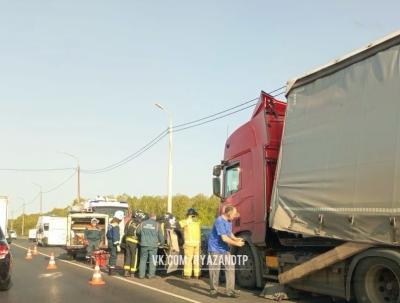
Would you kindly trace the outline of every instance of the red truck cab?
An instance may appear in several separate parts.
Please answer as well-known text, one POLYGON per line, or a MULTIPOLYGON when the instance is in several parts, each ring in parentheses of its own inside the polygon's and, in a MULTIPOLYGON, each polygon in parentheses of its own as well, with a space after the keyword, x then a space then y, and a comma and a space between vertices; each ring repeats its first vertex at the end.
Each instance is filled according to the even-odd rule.
POLYGON ((214 166, 213 193, 221 198, 220 210, 227 204, 234 205, 240 213, 240 217, 233 222, 233 233, 245 238, 247 245, 237 253, 250 255, 246 270, 240 270, 237 277, 239 284, 246 287, 262 286, 261 267, 263 257, 255 251, 257 246, 265 246, 268 227, 268 212, 273 184, 276 165, 278 158, 286 107, 286 103, 278 100, 265 92, 261 92, 260 97, 250 120, 236 130, 227 140, 225 145, 224 158, 220 165, 214 166), (219 178, 222 173, 222 179, 219 178))

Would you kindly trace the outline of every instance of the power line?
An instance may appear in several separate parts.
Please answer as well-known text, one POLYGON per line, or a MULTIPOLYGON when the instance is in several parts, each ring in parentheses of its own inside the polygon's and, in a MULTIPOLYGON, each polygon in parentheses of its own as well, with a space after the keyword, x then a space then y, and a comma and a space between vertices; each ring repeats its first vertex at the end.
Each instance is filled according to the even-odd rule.
MULTIPOLYGON (((235 106, 216 113, 211 115, 207 116, 188 122, 180 124, 174 126, 174 128, 179 128, 187 125, 196 123, 207 119, 212 118, 219 115, 230 111, 243 106, 250 103, 255 101, 259 99, 259 97, 257 97, 239 104, 235 106)), ((286 88, 286 84, 285 86, 282 86, 268 93, 271 94, 272 94, 286 88)), ((274 96, 274 97, 280 95, 284 93, 285 92, 281 92, 280 94, 274 96)))
MULTIPOLYGON (((256 102, 253 103, 245 107, 241 108, 237 110, 212 119, 199 123, 198 123, 188 126, 181 128, 183 127, 174 126, 173 131, 174 133, 186 130, 195 127, 203 125, 226 117, 237 113, 252 107, 256 105, 258 103, 256 102)), ((200 119, 196 120, 190 123, 194 123, 196 121, 201 121, 212 117, 216 115, 210 115, 210 116, 200 119)), ((275 97, 284 94, 285 93, 283 92, 280 93, 272 96, 275 97)), ((186 124, 180 124, 183 125, 181 126, 191 124, 189 123, 184 123, 186 124)), ((258 100, 258 98, 256 99, 252 99, 254 100, 258 100)), ((275 91, 279 90, 277 89, 278 90, 273 90, 275 91)), ((226 110, 227 111, 222 111, 224 112, 228 111, 226 110)), ((236 108, 238 107, 233 107, 236 108)))
POLYGON ((46 172, 63 171, 76 169, 71 167, 69 168, 40 168, 36 169, 18 168, 0 168, 0 171, 7 171, 24 172, 46 172))
POLYGON ((80 171, 89 174, 96 174, 108 172, 117 168, 137 158, 143 154, 145 152, 150 149, 160 141, 166 136, 167 136, 168 132, 156 139, 151 141, 153 143, 148 143, 147 145, 143 147, 135 153, 124 159, 127 159, 123 162, 121 161, 113 165, 108 166, 107 168, 95 170, 82 170, 80 171))
POLYGON ((73 174, 72 174, 67 178, 63 181, 57 185, 46 191, 41 192, 44 194, 46 194, 52 192, 56 190, 65 184, 76 175, 77 171, 74 171, 73 174))
POLYGON ((165 130, 159 134, 145 145, 139 149, 135 152, 129 155, 120 161, 102 168, 89 170, 81 169, 81 173, 94 174, 110 171, 127 163, 136 158, 152 147, 164 138, 168 133, 168 129, 167 129, 165 130))
POLYGON ((195 123, 217 116, 226 112, 228 112, 236 108, 238 108, 249 103, 259 99, 259 97, 255 98, 254 98, 243 103, 233 107, 219 112, 205 117, 188 122, 176 125, 172 128, 178 128, 191 124, 195 123))
MULTIPOLYGON (((255 98, 230 108, 211 115, 206 116, 195 120, 177 125, 172 128, 172 131, 175 133, 206 124, 226 117, 237 113, 252 107, 258 102, 253 102, 260 98, 255 98), (231 111, 235 109, 238 110, 231 111), (244 107, 244 105, 248 105, 244 107), (247 104, 252 103, 249 105, 247 104)), ((87 170, 81 169, 81 173, 92 174, 96 174, 108 172, 124 165, 133 160, 137 158, 145 152, 150 149, 156 144, 161 141, 164 137, 168 135, 168 129, 166 129, 157 136, 150 141, 145 145, 135 152, 129 155, 120 161, 102 168, 98 169, 87 170)), ((283 86, 268 93, 271 94, 280 91, 287 86, 283 86)), ((285 92, 282 92, 273 96, 274 97, 279 96, 285 92)))

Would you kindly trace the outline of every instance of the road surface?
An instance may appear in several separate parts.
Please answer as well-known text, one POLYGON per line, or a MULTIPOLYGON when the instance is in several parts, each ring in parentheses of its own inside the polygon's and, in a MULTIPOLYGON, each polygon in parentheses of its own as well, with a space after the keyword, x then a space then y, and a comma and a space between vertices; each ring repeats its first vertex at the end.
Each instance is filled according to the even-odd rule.
MULTIPOLYGON (((163 302, 179 303, 188 302, 196 303, 203 302, 243 302, 266 303, 275 302, 258 296, 259 292, 242 291, 240 299, 232 299, 221 296, 216 300, 209 297, 207 279, 199 280, 184 280, 177 276, 170 276, 148 280, 140 280, 133 278, 126 279, 120 276, 109 277, 103 273, 103 278, 107 284, 98 286, 93 286, 88 283, 93 273, 93 269, 81 262, 64 260, 57 258, 65 252, 60 248, 39 248, 39 255, 30 260, 25 260, 26 248, 33 245, 25 240, 18 240, 13 242, 11 248, 13 256, 13 270, 12 274, 13 286, 9 291, 0 292, 0 302, 7 303, 41 302, 64 303, 76 302, 97 303, 117 301, 124 302, 144 302, 148 303, 163 302), (56 256, 57 270, 51 270, 46 269, 51 251, 56 256)), ((297 302, 309 303, 324 302, 331 302, 330 298, 310 297, 297 302)))

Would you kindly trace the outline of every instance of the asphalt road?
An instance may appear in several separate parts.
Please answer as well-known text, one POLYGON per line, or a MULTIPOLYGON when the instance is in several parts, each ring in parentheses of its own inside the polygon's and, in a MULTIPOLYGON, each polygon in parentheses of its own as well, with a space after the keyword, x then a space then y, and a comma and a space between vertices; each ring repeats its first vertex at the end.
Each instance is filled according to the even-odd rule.
MULTIPOLYGON (((13 286, 9 291, 0 292, 0 303, 44 302, 61 303, 79 302, 96 303, 117 301, 126 302, 144 302, 148 303, 159 302, 190 302, 194 303, 201 302, 247 302, 264 303, 275 302, 258 296, 259 290, 254 292, 242 291, 240 299, 232 299, 221 296, 216 300, 209 297, 207 279, 199 280, 183 280, 178 276, 170 276, 148 280, 140 280, 133 278, 126 279, 120 276, 109 277, 103 273, 103 278, 107 284, 98 286, 93 286, 88 283, 92 276, 93 272, 92 268, 81 262, 61 260, 57 258, 65 252, 60 248, 52 247, 43 248, 39 247, 39 255, 30 260, 25 260, 26 248, 33 245, 25 240, 18 240, 13 242, 11 248, 13 256, 13 270, 12 274, 13 286), (51 251, 56 255, 57 270, 51 270, 46 269, 51 251)), ((311 303, 322 302, 327 303, 332 301, 328 298, 318 297, 310 297, 296 302, 311 303)))

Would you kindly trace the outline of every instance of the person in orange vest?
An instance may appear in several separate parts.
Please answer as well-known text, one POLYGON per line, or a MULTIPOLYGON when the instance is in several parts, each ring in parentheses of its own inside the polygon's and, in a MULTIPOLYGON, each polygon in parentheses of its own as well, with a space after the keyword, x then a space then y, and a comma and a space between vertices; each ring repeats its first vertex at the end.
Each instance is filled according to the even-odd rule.
POLYGON ((192 276, 192 272, 194 278, 198 279, 200 275, 200 255, 201 233, 201 224, 196 211, 194 208, 189 208, 187 211, 186 219, 180 221, 179 223, 180 227, 183 231, 184 245, 184 278, 189 280, 192 276))

